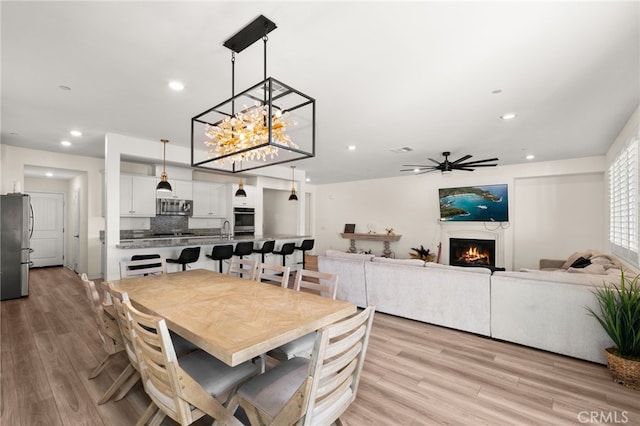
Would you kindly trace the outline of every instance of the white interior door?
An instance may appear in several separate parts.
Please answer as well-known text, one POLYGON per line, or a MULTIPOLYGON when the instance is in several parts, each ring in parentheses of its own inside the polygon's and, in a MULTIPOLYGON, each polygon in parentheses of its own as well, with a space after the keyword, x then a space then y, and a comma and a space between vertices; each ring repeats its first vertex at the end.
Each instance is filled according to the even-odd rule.
POLYGON ((72 248, 72 260, 71 264, 73 269, 76 273, 80 271, 78 270, 79 258, 80 232, 80 190, 76 188, 73 192, 72 215, 73 215, 72 222, 73 226, 72 233, 73 231, 72 248))
POLYGON ((30 194, 34 213, 34 221, 33 234, 30 242, 30 246, 33 250, 30 257, 34 267, 63 265, 64 261, 64 194, 56 193, 35 192, 30 194))

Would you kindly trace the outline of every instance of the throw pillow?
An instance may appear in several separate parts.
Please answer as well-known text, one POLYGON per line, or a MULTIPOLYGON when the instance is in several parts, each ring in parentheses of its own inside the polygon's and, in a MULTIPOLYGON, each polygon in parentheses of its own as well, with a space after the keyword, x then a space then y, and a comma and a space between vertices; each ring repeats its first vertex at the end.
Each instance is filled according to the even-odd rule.
POLYGON ((592 263, 591 262, 589 259, 587 259, 583 258, 585 257, 580 257, 574 261, 570 266, 572 268, 584 268, 592 263))

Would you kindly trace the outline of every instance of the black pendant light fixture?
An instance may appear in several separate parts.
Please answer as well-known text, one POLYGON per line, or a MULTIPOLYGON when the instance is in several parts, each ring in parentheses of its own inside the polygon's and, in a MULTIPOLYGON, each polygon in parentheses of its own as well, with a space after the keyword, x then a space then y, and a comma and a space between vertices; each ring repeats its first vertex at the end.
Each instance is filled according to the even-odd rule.
POLYGON ((163 144, 163 171, 161 175, 161 180, 158 184, 156 188, 157 192, 172 192, 172 187, 168 181, 168 177, 166 171, 166 145, 169 141, 166 139, 160 139, 163 144))
POLYGON ((235 197, 247 197, 247 194, 243 187, 243 183, 241 180, 235 193, 235 197))
POLYGON ((292 175, 292 179, 291 180, 292 186, 291 193, 288 199, 290 201, 298 201, 298 196, 297 198, 296 191, 294 181, 294 171, 296 166, 291 166, 292 175))
POLYGON ((271 77, 267 77, 267 48, 268 34, 276 28, 276 23, 261 15, 224 42, 223 46, 231 50, 231 97, 192 118, 191 123, 191 166, 195 167, 235 173, 298 160, 315 156, 315 99, 271 77), (262 80, 240 93, 235 93, 235 55, 262 39, 264 43, 264 76, 262 80))

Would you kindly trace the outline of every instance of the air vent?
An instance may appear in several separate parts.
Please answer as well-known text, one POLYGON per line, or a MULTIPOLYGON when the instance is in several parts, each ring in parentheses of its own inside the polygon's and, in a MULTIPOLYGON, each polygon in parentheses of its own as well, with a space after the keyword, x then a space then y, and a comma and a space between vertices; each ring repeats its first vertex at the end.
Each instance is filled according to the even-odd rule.
POLYGON ((414 150, 413 149, 409 147, 400 147, 396 148, 390 149, 390 151, 397 154, 410 152, 414 150))

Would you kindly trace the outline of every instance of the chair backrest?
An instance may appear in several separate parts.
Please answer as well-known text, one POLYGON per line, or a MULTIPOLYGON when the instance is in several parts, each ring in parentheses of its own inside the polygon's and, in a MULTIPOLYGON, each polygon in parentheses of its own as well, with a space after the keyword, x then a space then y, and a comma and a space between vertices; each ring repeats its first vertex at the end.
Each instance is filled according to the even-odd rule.
POLYGON ((270 264, 260 263, 257 268, 257 273, 255 279, 256 281, 269 283, 270 284, 277 284, 286 289, 288 285, 290 271, 290 267, 270 264))
POLYGON ((289 255, 294 253, 295 249, 295 243, 291 242, 290 243, 286 243, 282 244, 281 248, 279 253, 282 255, 289 255))
POLYGON ((125 301, 129 301, 128 294, 125 292, 121 292, 114 287, 113 283, 109 282, 108 287, 113 303, 116 319, 120 328, 126 352, 132 366, 138 371, 140 371, 133 341, 133 337, 129 320, 123 304, 125 301))
POLYGON ((245 241, 243 242, 238 242, 235 247, 234 251, 234 255, 237 256, 241 256, 250 255, 253 251, 253 242, 249 241, 245 241))
POLYGON ((254 251, 261 253, 269 253, 273 252, 275 245, 275 240, 269 240, 264 242, 261 248, 254 251))
POLYGON ((136 354, 139 360, 140 371, 145 390, 153 402, 165 413, 180 424, 189 424, 193 422, 189 403, 177 396, 180 391, 180 384, 176 373, 177 357, 164 319, 143 313, 133 307, 129 301, 122 301, 131 328, 136 354))
POLYGON ((199 258, 200 253, 201 249, 200 247, 189 247, 182 250, 178 259, 178 263, 191 263, 196 262, 199 258))
POLYGON ((120 275, 121 279, 134 277, 152 274, 167 273, 167 266, 165 258, 154 258, 150 259, 146 259, 126 261, 120 261, 120 275))
POLYGON ((257 273, 257 262, 252 260, 246 259, 233 258, 230 260, 229 267, 227 273, 228 275, 232 275, 251 280, 254 280, 257 273))
POLYGON ((302 250, 312 250, 314 246, 314 239, 304 239, 299 249, 302 250))
POLYGON ((302 288, 314 290, 322 296, 334 299, 336 298, 338 278, 337 275, 325 272, 314 271, 303 269, 299 269, 296 274, 294 284, 294 289, 299 292, 302 288))
POLYGON ((87 276, 83 273, 81 277, 90 305, 104 349, 109 354, 113 354, 124 350, 123 342, 123 338, 117 323, 115 319, 107 315, 104 311, 100 296, 93 281, 88 280, 87 276))
POLYGON ((211 257, 216 260, 223 260, 230 259, 233 255, 233 245, 227 244, 229 245, 219 245, 213 246, 211 257))
POLYGON ((308 404, 302 420, 303 425, 331 424, 338 419, 355 399, 364 362, 375 309, 372 305, 362 311, 347 319, 326 327, 318 332, 309 366, 309 375, 312 379, 311 389, 309 393, 308 404))

